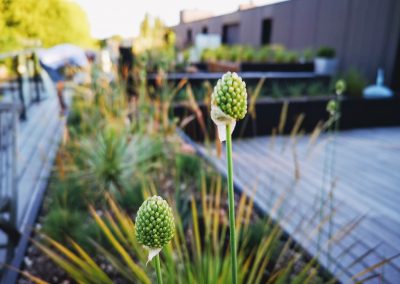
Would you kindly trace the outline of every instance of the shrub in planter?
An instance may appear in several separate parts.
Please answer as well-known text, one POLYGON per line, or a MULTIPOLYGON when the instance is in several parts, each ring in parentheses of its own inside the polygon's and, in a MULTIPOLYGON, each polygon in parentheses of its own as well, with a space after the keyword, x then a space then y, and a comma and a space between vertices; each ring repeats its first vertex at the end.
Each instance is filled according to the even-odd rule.
POLYGON ((347 94, 348 96, 357 97, 361 97, 364 89, 367 85, 367 81, 365 77, 360 72, 355 69, 350 69, 344 76, 344 80, 346 84, 346 88, 347 94))
POLYGON ((244 62, 253 62, 255 57, 255 49, 250 46, 244 46, 242 50, 241 57, 241 61, 244 62))
POLYGON ((285 62, 285 60, 287 53, 286 48, 282 45, 278 44, 274 44, 269 46, 271 55, 269 60, 270 62, 283 63, 285 62))
POLYGON ((335 58, 336 54, 335 50, 333 48, 327 47, 322 47, 317 51, 317 55, 314 60, 315 68, 315 73, 319 74, 320 75, 333 75, 336 73, 337 69, 337 59, 335 58))
POLYGON ((228 60, 229 49, 225 46, 222 45, 216 49, 215 50, 215 56, 217 61, 223 61, 228 60))
POLYGON ((295 52, 286 52, 284 62, 287 63, 295 63, 299 62, 299 55, 295 52))
POLYGON ((258 50, 256 51, 255 56, 254 58, 256 62, 266 62, 271 61, 273 57, 273 53, 272 49, 268 46, 263 46, 258 50))
POLYGON ((242 53, 243 49, 242 46, 238 45, 236 45, 232 47, 228 50, 229 52, 229 60, 233 62, 238 62, 242 60, 242 53))
POLYGON ((209 48, 207 48, 203 50, 201 56, 201 61, 204 62, 215 61, 216 59, 216 55, 214 50, 209 48))
POLYGON ((321 47, 317 52, 317 57, 324 58, 331 58, 329 59, 335 58, 336 53, 334 49, 329 47, 321 47))

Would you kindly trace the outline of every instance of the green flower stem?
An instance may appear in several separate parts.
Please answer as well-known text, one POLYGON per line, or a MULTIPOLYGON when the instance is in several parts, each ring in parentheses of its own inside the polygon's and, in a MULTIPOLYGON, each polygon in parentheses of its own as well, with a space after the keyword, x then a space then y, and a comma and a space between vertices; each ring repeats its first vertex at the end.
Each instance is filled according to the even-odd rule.
POLYGON ((237 284, 237 254, 236 243, 235 220, 235 204, 234 200, 233 177, 233 173, 232 150, 231 125, 227 124, 226 127, 226 154, 228 169, 228 188, 229 210, 230 232, 230 244, 231 258, 232 266, 231 264, 232 274, 232 284, 237 284))
POLYGON ((162 276, 161 271, 160 258, 158 253, 155 257, 156 267, 157 279, 157 283, 159 284, 163 284, 162 276))

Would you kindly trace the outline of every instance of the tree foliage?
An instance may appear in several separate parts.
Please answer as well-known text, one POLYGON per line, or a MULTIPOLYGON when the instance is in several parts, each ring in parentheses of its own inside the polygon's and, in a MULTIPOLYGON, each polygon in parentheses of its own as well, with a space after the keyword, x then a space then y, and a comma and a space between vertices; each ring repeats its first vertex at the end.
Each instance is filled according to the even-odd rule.
POLYGON ((44 47, 47 47, 66 42, 73 43, 84 47, 92 44, 90 36, 90 32, 88 20, 85 13, 78 4, 68 0, 0 0, 0 52, 9 51, 26 47, 39 43, 44 47))
POLYGON ((167 50, 173 48, 175 44, 175 35, 172 30, 167 27, 159 17, 151 18, 149 14, 146 14, 140 26, 139 36, 135 38, 134 45, 134 49, 135 53, 140 53, 144 51, 153 50, 167 50))

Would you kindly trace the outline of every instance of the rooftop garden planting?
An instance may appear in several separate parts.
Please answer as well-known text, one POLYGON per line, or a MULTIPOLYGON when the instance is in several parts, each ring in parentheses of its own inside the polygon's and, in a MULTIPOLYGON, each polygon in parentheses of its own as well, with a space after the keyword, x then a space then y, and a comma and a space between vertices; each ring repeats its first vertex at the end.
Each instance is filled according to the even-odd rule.
MULTIPOLYGON (((98 35, 92 20, 103 20, 95 15, 109 4, 79 3, 89 1, 47 0, 38 5, 35 0, 0 0, 0 27, 5 27, 0 39, 0 232, 2 234, 1 284, 83 283, 84 284, 308 284, 395 282, 400 277, 400 222, 396 218, 396 184, 400 181, 395 169, 400 168, 400 160, 395 158, 400 145, 400 100, 395 79, 400 70, 394 62, 400 62, 400 47, 394 41, 387 55, 379 44, 368 45, 369 49, 356 42, 361 39, 366 44, 369 39, 367 29, 357 31, 366 14, 358 5, 346 5, 344 26, 317 15, 332 6, 312 6, 298 13, 291 0, 276 4, 274 9, 244 5, 229 15, 206 18, 205 11, 181 11, 179 24, 169 27, 160 19, 146 14, 135 39, 118 35, 96 40, 88 34, 98 35), (312 7, 313 21, 324 28, 305 30, 303 23, 310 23, 305 11, 312 7), (297 21, 290 21, 281 29, 281 23, 291 14, 297 21), (376 84, 369 85, 378 69, 376 84), (345 40, 358 36, 347 45, 345 40), (247 33, 254 26, 258 32, 247 33), (330 42, 331 46, 316 45, 330 42)), ((107 20, 107 28, 114 29, 120 21, 107 20)), ((137 3, 118 3, 120 9, 137 3)), ((377 30, 389 27, 378 23, 377 30)), ((393 33, 382 31, 385 38, 393 33)), ((330 15, 330 20, 344 15, 330 15)))
POLYGON ((311 49, 307 49, 301 52, 288 50, 282 45, 266 45, 259 48, 243 45, 239 45, 229 46, 223 45, 214 49, 204 49, 201 55, 201 61, 204 62, 220 61, 241 62, 270 63, 290 63, 311 62, 314 58, 314 53, 311 49))
MULTIPOLYGON (((171 88, 163 79, 159 86, 150 93, 143 72, 135 72, 138 97, 130 100, 126 97, 120 84, 116 82, 109 83, 100 76, 94 81, 92 86, 77 89, 74 97, 68 122, 67 138, 60 149, 46 199, 19 283, 26 283, 27 279, 37 283, 41 279, 53 283, 68 281, 87 283, 155 283, 156 279, 163 279, 164 283, 234 283, 261 283, 272 282, 321 283, 335 280, 328 274, 280 228, 276 222, 255 209, 252 196, 234 194, 230 178, 228 183, 211 166, 194 154, 193 148, 182 141, 176 132, 176 126, 185 122, 176 120, 171 109, 171 103, 178 90, 191 87, 184 81, 171 88), (139 209, 144 201, 154 195, 160 196, 169 204, 175 225, 174 232, 162 241, 162 252, 146 266, 148 252, 142 245, 159 244, 159 239, 154 234, 148 235, 146 218, 153 220, 148 209, 139 209), (231 272, 232 265, 230 247, 235 238, 237 243, 237 274, 231 272), (228 200, 226 188, 228 184, 230 188, 228 200)), ((235 104, 230 107, 224 100, 225 86, 220 84, 215 100, 226 103, 220 106, 224 111, 235 110, 235 104)), ((242 110, 238 110, 238 119, 243 117, 242 110)), ((227 78, 226 84, 231 85, 227 78)))

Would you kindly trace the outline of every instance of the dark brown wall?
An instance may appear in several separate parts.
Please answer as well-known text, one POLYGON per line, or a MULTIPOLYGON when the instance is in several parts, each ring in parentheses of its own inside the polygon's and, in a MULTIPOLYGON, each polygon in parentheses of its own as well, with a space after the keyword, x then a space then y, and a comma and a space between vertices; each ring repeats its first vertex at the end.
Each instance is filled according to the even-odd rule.
POLYGON ((207 25, 210 33, 222 34, 222 26, 227 23, 240 23, 240 43, 259 46, 261 42, 261 30, 262 20, 266 18, 272 18, 272 37, 271 42, 282 44, 291 49, 300 50, 307 48, 318 48, 325 45, 334 47, 338 55, 340 72, 354 67, 362 71, 370 81, 374 81, 377 68, 382 67, 386 71, 386 82, 393 82, 393 73, 400 34, 400 0, 292 0, 285 2, 264 6, 185 24, 181 24, 174 27, 178 37, 178 45, 183 46, 185 42, 186 30, 192 27, 194 36, 201 31, 202 27, 207 25))

